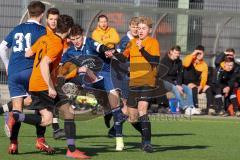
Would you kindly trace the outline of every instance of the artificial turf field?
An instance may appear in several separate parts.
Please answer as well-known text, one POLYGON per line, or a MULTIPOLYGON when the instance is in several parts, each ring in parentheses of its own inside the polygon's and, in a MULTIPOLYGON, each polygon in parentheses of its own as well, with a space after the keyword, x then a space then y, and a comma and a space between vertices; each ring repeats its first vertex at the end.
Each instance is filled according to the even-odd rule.
MULTIPOLYGON (((87 121, 76 121, 77 131, 77 139, 76 143, 80 150, 84 151, 94 159, 105 160, 238 160, 240 156, 240 119, 234 118, 220 118, 216 117, 212 118, 206 117, 192 117, 192 119, 180 117, 174 119, 170 116, 156 116, 151 117, 152 125, 152 143, 155 149, 155 153, 145 153, 140 150, 139 147, 140 138, 138 133, 127 123, 124 124, 124 140, 126 149, 122 152, 115 152, 115 139, 109 138, 106 135, 107 130, 103 123, 103 119, 100 117, 87 121)), ((52 159, 61 160, 69 159, 65 157, 65 140, 59 140, 57 141, 52 138, 52 131, 51 127, 48 127, 46 135, 48 143, 55 147, 57 151, 55 155, 47 155, 35 149, 35 128, 32 126, 23 124, 21 128, 19 140, 19 155, 7 155, 7 149, 9 142, 2 128, 0 134, 0 160, 48 160, 52 159)), ((3 128, 3 117, 0 117, 0 124, 3 128)))

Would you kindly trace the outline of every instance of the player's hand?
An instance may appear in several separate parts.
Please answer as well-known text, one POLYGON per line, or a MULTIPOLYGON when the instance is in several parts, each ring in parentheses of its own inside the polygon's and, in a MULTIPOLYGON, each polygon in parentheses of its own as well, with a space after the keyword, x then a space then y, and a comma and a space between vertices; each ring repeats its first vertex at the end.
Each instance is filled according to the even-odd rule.
POLYGON ((176 85, 176 87, 180 94, 183 95, 184 94, 183 91, 183 87, 179 85, 176 85))
POLYGON ((226 86, 228 87, 225 87, 223 90, 224 95, 225 93, 225 97, 227 97, 230 91, 230 87, 226 86))
POLYGON ((189 82, 188 87, 192 89, 192 88, 197 87, 195 84, 191 83, 190 84, 189 82))
POLYGON ((199 50, 193 50, 195 51, 191 54, 196 57, 199 53, 203 54, 203 51, 199 50))
POLYGON ((139 50, 143 47, 141 43, 142 43, 142 40, 139 40, 139 38, 136 42, 137 47, 138 45, 139 50))
POLYGON ((106 59, 107 58, 112 58, 113 57, 113 53, 116 51, 113 49, 111 50, 109 50, 105 52, 106 59))
POLYGON ((198 93, 201 93, 203 89, 202 86, 199 86, 198 89, 198 93))
POLYGON ((57 95, 57 93, 55 89, 51 87, 49 87, 48 92, 48 96, 54 99, 57 95))
POLYGON ((30 57, 35 54, 33 52, 31 49, 28 49, 25 53, 25 57, 30 57))
POLYGON ((103 35, 101 38, 102 42, 103 41, 110 38, 110 36, 108 35, 103 35))
POLYGON ((81 67, 79 67, 78 72, 79 73, 86 73, 87 71, 87 67, 83 66, 81 67))

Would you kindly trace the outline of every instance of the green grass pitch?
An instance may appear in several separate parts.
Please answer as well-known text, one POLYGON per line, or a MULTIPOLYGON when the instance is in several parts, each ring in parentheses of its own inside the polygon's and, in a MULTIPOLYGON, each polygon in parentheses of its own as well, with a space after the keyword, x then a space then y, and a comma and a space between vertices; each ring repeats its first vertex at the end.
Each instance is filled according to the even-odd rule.
MULTIPOLYGON (((124 140, 126 149, 122 152, 115 152, 115 139, 106 138, 107 128, 104 126, 102 116, 88 121, 76 121, 77 131, 77 139, 76 144, 80 150, 84 151, 94 159, 99 160, 235 160, 240 158, 240 119, 223 118, 194 117, 191 119, 179 118, 176 120, 170 118, 154 116, 155 117, 151 117, 152 125, 152 143, 155 149, 155 152, 150 154, 142 152, 139 148, 140 137, 138 133, 127 123, 124 124, 124 140)), ((65 157, 66 147, 64 140, 59 140, 57 141, 52 138, 52 128, 48 126, 46 136, 48 143, 55 147, 57 151, 55 155, 47 155, 35 149, 35 127, 26 124, 22 124, 19 140, 19 155, 8 155, 7 150, 9 142, 2 128, 0 131, 0 160, 54 160, 52 159, 62 160, 69 159, 65 157)), ((3 117, 0 117, 0 125, 3 128, 3 117)))

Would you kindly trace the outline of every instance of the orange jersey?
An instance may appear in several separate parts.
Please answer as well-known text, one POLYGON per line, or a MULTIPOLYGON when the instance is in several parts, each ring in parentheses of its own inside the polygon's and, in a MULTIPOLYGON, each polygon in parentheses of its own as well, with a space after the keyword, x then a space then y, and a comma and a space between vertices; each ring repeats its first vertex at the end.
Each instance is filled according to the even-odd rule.
MULTIPOLYGON (((53 35, 54 33, 52 29, 47 26, 46 29, 46 34, 49 35, 53 35)), ((35 47, 31 47, 32 52, 35 53, 37 52, 37 48, 35 47)))
MULTIPOLYGON (((136 44, 137 39, 132 39, 129 43, 123 54, 127 57, 131 58, 130 59, 130 79, 129 86, 150 86, 154 87, 156 82, 156 80, 157 68, 152 66, 148 61, 144 58, 139 50, 139 48, 136 44)), ((143 40, 141 44, 148 53, 153 56, 160 56, 160 46, 157 40, 153 38, 149 37, 148 37, 143 40)))
MULTIPOLYGON (((29 87, 29 91, 41 91, 48 90, 48 87, 45 81, 42 76, 40 68, 40 64, 43 57, 47 56, 49 57, 51 61, 50 68, 50 72, 58 66, 60 61, 61 61, 61 58, 63 50, 63 43, 62 39, 58 36, 54 34, 49 34, 43 36, 33 45, 31 49, 34 50, 36 50, 35 60, 34 61, 33 70, 30 78, 29 87)), ((56 78, 57 77, 52 77, 52 79, 56 78)))

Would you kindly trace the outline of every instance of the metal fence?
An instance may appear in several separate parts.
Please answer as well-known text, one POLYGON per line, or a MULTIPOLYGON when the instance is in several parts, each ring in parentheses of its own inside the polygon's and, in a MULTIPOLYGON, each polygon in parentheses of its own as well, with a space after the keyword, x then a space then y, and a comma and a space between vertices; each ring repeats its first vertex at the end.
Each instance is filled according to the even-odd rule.
MULTIPOLYGON (((122 37, 128 30, 128 22, 131 17, 141 15, 150 16, 155 23, 153 34, 156 36, 160 43, 162 56, 166 53, 171 46, 177 44, 181 46, 183 51, 183 55, 192 51, 196 45, 201 44, 205 46, 206 50, 206 59, 211 66, 213 57, 216 52, 222 51, 229 47, 235 48, 238 57, 240 52, 239 40, 240 34, 240 14, 239 10, 240 6, 240 0, 186 0, 54 0, 48 1, 44 1, 49 3, 48 7, 54 6, 58 8, 62 14, 68 14, 72 16, 77 23, 81 24, 89 36, 96 25, 96 20, 93 18, 100 12, 107 15, 110 21, 110 25, 116 28, 122 37)), ((0 0, 0 39, 2 40, 14 26, 16 26, 26 11, 26 7, 30 0, 0 0)), ((1 102, 4 103, 9 99, 4 66, 0 59, 0 86, 1 102)))

